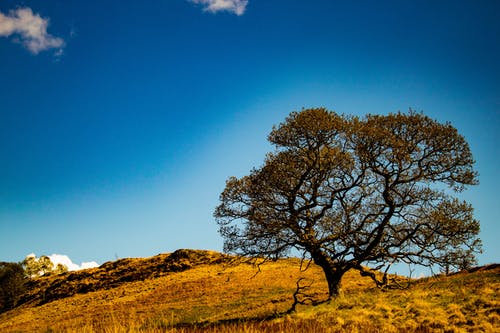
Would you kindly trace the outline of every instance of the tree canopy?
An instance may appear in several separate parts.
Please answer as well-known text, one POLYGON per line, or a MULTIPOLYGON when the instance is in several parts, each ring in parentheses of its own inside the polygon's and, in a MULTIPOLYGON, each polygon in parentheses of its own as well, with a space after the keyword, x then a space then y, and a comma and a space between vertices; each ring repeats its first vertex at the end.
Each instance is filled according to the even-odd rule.
POLYGON ((463 268, 472 265, 481 246, 478 236, 480 223, 474 218, 472 205, 455 196, 468 186, 478 184, 477 173, 473 167, 475 162, 467 142, 450 123, 441 123, 415 111, 383 115, 367 115, 363 117, 340 115, 322 108, 314 108, 292 113, 278 126, 274 126, 267 139, 276 147, 273 152, 268 153, 262 166, 254 169, 246 177, 229 177, 214 214, 223 237, 225 251, 251 257, 276 258, 288 255, 295 249, 321 267, 328 283, 330 296, 338 295, 342 276, 352 268, 380 283, 373 271, 399 262, 419 265, 463 268))
POLYGON ((28 277, 34 277, 44 275, 48 273, 53 273, 58 274, 63 273, 68 271, 68 267, 62 264, 58 264, 54 268, 54 264, 48 256, 44 255, 38 258, 33 255, 29 255, 23 260, 22 265, 24 269, 25 273, 28 277))

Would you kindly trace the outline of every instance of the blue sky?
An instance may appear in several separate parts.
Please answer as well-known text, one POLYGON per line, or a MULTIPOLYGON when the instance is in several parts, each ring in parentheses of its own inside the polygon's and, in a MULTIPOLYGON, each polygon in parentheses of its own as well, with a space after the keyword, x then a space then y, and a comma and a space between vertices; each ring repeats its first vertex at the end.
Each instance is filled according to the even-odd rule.
POLYGON ((450 121, 469 142, 476 160, 481 184, 459 195, 472 202, 481 223, 484 253, 479 256, 481 264, 499 261, 500 245, 497 239, 500 234, 498 188, 500 101, 500 3, 496 1, 332 1, 264 0, 32 1, 0 1, 0 260, 20 261, 28 254, 64 254, 79 262, 95 260, 100 263, 120 257, 149 256, 179 248, 223 249, 212 214, 228 176, 241 176, 262 163, 265 153, 271 149, 265 139, 274 124, 281 122, 291 111, 320 106, 346 114, 386 113, 413 108, 441 121, 450 121))

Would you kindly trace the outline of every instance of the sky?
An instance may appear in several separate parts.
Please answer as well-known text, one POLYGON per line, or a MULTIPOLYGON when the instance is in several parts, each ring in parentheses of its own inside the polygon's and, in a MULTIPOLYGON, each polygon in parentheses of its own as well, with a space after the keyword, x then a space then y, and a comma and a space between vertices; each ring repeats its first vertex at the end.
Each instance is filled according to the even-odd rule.
POLYGON ((370 113, 383 114, 414 109, 443 122, 450 121, 468 141, 476 161, 480 184, 458 195, 471 202, 480 221, 484 252, 478 256, 480 264, 500 262, 499 183, 500 65, 500 1, 455 1, 397 0, 393 1, 275 0, 175 0, 122 1, 2 0, 0 4, 0 261, 21 261, 27 254, 68 256, 74 263, 93 262, 101 263, 123 257, 146 257, 183 248, 222 250, 223 243, 212 215, 228 176, 241 177, 262 164, 266 153, 272 150, 266 138, 273 125, 279 124, 290 112, 320 105, 336 112, 361 116, 370 113))

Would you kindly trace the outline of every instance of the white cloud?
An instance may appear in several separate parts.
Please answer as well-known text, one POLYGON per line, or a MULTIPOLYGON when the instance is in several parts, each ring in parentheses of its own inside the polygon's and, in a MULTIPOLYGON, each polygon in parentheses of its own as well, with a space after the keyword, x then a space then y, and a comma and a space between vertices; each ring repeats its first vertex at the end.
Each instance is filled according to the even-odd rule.
POLYGON ((51 35, 46 31, 50 20, 42 18, 39 14, 34 14, 30 8, 17 8, 19 9, 9 11, 8 16, 0 12, 0 36, 7 37, 14 35, 19 35, 21 39, 16 39, 26 47, 32 54, 38 54, 39 52, 54 48, 59 49, 56 53, 61 54, 64 46, 64 40, 60 38, 51 35))
POLYGON ((232 12, 238 16, 242 15, 245 11, 246 7, 248 3, 248 0, 189 0, 194 3, 203 5, 205 10, 214 13, 221 11, 227 11, 232 12))
MULTIPOLYGON (((54 268, 59 264, 61 264, 67 267, 69 271, 75 271, 90 268, 94 268, 99 266, 99 264, 94 261, 90 262, 84 262, 79 265, 73 263, 71 259, 66 255, 57 254, 53 254, 49 256, 48 257, 53 264, 54 264, 54 268)), ((26 258, 32 257, 36 260, 39 260, 38 259, 34 253, 31 253, 26 256, 26 258)))
POLYGON ((80 265, 73 263, 71 259, 66 255, 57 254, 53 254, 49 256, 48 256, 52 262, 56 266, 59 264, 65 265, 68 269, 70 271, 82 270, 83 269, 98 267, 99 265, 95 262, 94 261, 90 262, 84 262, 80 265))

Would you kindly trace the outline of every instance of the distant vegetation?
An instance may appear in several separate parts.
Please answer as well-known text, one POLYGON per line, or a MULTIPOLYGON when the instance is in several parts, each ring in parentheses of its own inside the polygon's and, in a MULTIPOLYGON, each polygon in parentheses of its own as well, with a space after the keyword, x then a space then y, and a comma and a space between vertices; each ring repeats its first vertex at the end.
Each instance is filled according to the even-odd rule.
POLYGON ((0 262, 0 313, 7 310, 14 308, 18 303, 21 297, 25 291, 25 284, 26 282, 25 273, 22 266, 18 263, 0 262))
POLYGON ((67 272, 69 268, 64 265, 58 264, 55 266, 48 256, 44 255, 38 258, 34 255, 28 255, 22 263, 23 269, 24 267, 25 272, 28 277, 34 277, 43 275, 49 273, 53 273, 57 274, 67 272))
POLYGON ((42 256, 39 258, 33 255, 28 255, 22 263, 0 262, 0 313, 13 308, 20 303, 27 290, 27 285, 32 284, 31 279, 51 273, 56 274, 66 273, 68 269, 65 265, 59 264, 54 267, 54 265, 48 256, 42 256))

